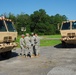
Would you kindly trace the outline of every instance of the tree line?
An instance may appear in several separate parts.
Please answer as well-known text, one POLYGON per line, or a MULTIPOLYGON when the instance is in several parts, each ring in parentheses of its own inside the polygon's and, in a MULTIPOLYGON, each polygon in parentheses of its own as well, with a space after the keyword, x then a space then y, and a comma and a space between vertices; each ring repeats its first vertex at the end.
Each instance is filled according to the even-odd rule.
POLYGON ((60 25, 62 21, 66 21, 67 19, 68 18, 64 15, 57 14, 55 15, 49 16, 44 9, 39 9, 39 10, 32 12, 34 13, 30 15, 23 13, 16 15, 15 15, 11 13, 10 12, 7 16, 6 14, 6 17, 12 20, 13 21, 14 21, 15 26, 16 30, 17 28, 18 34, 22 34, 21 29, 21 27, 26 27, 26 31, 23 33, 31 33, 32 32, 37 33, 43 35, 57 34, 59 33, 59 31, 57 27, 57 24, 60 23, 60 25))

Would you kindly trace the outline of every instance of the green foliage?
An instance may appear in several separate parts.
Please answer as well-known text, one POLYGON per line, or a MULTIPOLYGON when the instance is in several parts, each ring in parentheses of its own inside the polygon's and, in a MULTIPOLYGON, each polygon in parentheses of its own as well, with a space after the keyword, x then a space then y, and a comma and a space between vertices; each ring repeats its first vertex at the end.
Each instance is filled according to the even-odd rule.
POLYGON ((61 38, 61 35, 55 35, 57 34, 53 35, 43 35, 42 37, 43 39, 52 38, 61 38))
POLYGON ((40 46, 53 46, 57 45, 61 43, 60 39, 61 37, 61 35, 45 35, 40 37, 44 38, 40 40, 40 46), (57 40, 57 38, 58 38, 58 39, 57 40))
POLYGON ((64 21, 67 20, 67 17, 64 15, 57 14, 53 16, 54 15, 50 16, 47 14, 46 15, 46 11, 43 9, 41 9, 37 11, 34 11, 34 13, 30 15, 23 13, 19 14, 15 16, 14 14, 10 13, 9 12, 8 17, 6 14, 7 17, 13 20, 16 28, 19 34, 22 34, 21 29, 21 27, 26 27, 26 32, 24 32, 24 34, 28 32, 29 33, 33 32, 43 35, 56 34, 60 33, 59 32, 58 28, 57 27, 58 23, 61 24, 63 20, 64 21))
POLYGON ((59 40, 43 40, 43 38, 40 42, 40 46, 54 46, 60 44, 62 42, 59 40))

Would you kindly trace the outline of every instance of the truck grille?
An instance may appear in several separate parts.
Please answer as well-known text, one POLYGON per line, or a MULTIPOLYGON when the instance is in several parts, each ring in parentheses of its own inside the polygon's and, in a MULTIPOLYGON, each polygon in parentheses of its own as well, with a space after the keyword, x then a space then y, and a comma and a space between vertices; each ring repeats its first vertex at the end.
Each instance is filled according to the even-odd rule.
POLYGON ((4 37, 4 42, 11 42, 12 41, 12 37, 10 36, 6 37, 4 37))
POLYGON ((70 38, 71 38, 75 37, 75 33, 69 33, 66 35, 70 38))

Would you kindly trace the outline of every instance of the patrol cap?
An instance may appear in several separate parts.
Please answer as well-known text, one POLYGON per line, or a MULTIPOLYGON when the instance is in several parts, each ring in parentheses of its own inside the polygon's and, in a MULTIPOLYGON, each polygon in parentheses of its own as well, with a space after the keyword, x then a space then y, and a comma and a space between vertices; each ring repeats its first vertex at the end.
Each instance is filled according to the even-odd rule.
POLYGON ((30 35, 28 34, 30 33, 26 33, 26 36, 30 35))
POLYGON ((25 36, 23 33, 21 36, 25 36))
POLYGON ((31 33, 31 35, 35 35, 35 33, 31 33))

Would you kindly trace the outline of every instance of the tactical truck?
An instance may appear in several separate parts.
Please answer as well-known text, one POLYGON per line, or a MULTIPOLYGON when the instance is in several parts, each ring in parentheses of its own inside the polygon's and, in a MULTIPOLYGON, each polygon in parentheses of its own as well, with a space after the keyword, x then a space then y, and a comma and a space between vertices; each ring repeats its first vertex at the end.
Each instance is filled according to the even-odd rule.
POLYGON ((13 25, 13 22, 9 19, 4 18, 4 16, 3 16, 1 17, 0 18, 0 56, 5 57, 9 57, 11 53, 11 50, 15 47, 18 45, 16 44, 15 41, 17 37, 17 32, 13 25))
POLYGON ((76 20, 71 20, 73 21, 66 21, 62 22, 61 28, 60 31, 61 35, 62 39, 61 37, 62 46, 66 47, 68 44, 76 44, 76 20))

